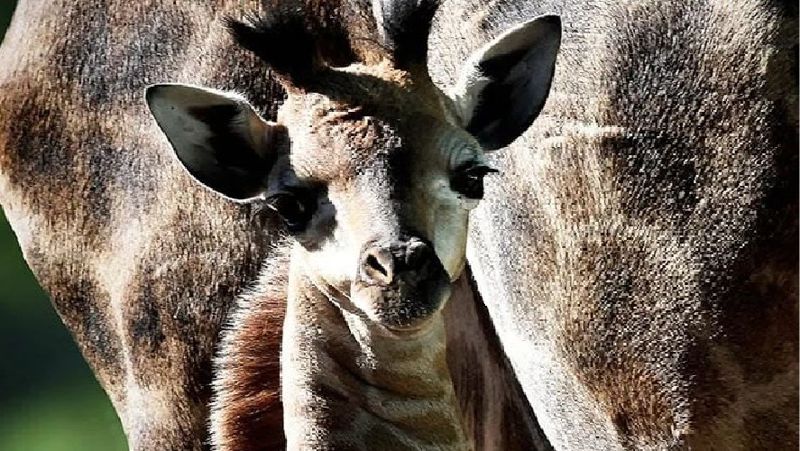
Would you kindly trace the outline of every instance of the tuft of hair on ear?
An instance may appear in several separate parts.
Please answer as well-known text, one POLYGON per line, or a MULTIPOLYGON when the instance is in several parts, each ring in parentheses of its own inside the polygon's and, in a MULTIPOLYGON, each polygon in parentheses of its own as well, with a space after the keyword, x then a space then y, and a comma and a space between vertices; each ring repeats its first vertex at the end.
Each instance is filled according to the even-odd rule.
POLYGON ((276 2, 271 4, 264 15, 246 17, 243 21, 227 18, 227 27, 237 43, 242 47, 254 53, 261 59, 277 74, 291 83, 299 86, 306 82, 328 63, 335 66, 348 64, 355 59, 349 40, 339 20, 320 21, 312 14, 296 2, 276 2))
POLYGON ((373 0, 373 10, 381 36, 385 44, 391 51, 395 65, 401 69, 407 69, 413 66, 423 65, 427 62, 428 42, 434 16, 440 5, 440 0, 373 0))

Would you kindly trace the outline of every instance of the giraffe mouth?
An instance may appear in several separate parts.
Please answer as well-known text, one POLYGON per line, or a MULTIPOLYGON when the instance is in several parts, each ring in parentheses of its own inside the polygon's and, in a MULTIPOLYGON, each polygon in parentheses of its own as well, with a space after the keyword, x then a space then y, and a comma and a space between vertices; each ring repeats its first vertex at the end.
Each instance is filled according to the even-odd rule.
POLYGON ((374 239, 366 242, 359 258, 357 275, 352 282, 351 293, 355 305, 371 320, 395 335, 405 336, 416 333, 425 328, 429 322, 441 309, 449 297, 451 281, 448 274, 430 242, 416 235, 410 234, 388 239, 374 239))
POLYGON ((354 283, 351 290, 354 300, 370 319, 381 326, 392 334, 403 337, 419 333, 427 327, 431 320, 443 307, 450 296, 451 290, 451 284, 446 272, 442 268, 432 276, 421 280, 406 281, 402 279, 387 286, 382 286, 354 283))
POLYGON ((417 324, 410 326, 396 326, 382 325, 381 327, 385 330, 386 334, 394 338, 403 340, 416 339, 425 335, 431 332, 431 327, 428 326, 432 323, 433 315, 417 324))

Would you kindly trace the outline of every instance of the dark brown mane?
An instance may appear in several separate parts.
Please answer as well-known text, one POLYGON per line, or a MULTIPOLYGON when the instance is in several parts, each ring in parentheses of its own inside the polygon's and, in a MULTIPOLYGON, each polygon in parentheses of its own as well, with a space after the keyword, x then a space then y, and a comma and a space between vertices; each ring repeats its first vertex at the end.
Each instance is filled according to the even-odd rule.
MULTIPOLYGON (((310 14, 295 2, 265 2, 265 13, 259 16, 252 16, 245 21, 229 20, 228 26, 238 44, 254 53, 270 66, 272 70, 295 83, 308 79, 316 70, 324 65, 345 66, 357 61, 342 20, 337 14, 330 17, 322 17, 310 14)), ((334 8, 333 13, 339 12, 334 8)))
POLYGON ((264 269, 254 290, 240 300, 230 319, 219 346, 216 364, 215 397, 211 409, 212 441, 218 448, 246 451, 284 449, 285 437, 283 433, 283 407, 280 395, 280 365, 279 352, 286 306, 288 269, 290 244, 286 242, 278 242, 273 250, 269 266, 264 269))
POLYGON ((247 16, 244 20, 228 19, 228 26, 236 42, 242 47, 255 53, 276 73, 293 84, 300 85, 325 66, 340 67, 359 62, 369 64, 385 59, 392 60, 397 68, 406 69, 415 65, 425 65, 428 39, 434 15, 439 5, 438 0, 395 1, 383 0, 376 3, 374 7, 363 1, 308 1, 264 0, 262 14, 247 16))

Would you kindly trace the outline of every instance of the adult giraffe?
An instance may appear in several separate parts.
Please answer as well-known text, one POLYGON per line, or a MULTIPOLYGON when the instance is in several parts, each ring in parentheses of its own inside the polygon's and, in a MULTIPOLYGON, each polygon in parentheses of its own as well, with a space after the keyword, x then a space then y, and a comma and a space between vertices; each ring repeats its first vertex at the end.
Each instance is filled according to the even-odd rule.
POLYGON ((255 59, 233 47, 222 24, 224 16, 239 12, 239 2, 186 2, 168 9, 160 2, 85 1, 20 1, 1 50, 0 200, 27 260, 117 410, 131 449, 204 449, 205 445, 211 374, 210 359, 218 331, 231 302, 249 278, 256 276, 261 261, 268 253, 270 237, 259 232, 261 218, 248 206, 230 205, 195 187, 163 150, 165 145, 142 100, 145 87, 167 73, 173 81, 202 81, 218 86, 250 93, 252 101, 270 113, 278 89, 264 75, 255 59))
MULTIPOLYGON (((798 445, 798 176, 797 3, 782 1, 703 1, 494 2, 485 14, 473 14, 482 2, 467 0, 451 11, 434 36, 449 37, 432 46, 431 60, 467 54, 506 20, 553 12, 565 20, 565 37, 548 104, 527 134, 506 151, 489 159, 504 175, 501 181, 488 181, 485 202, 473 215, 468 254, 480 291, 517 376, 549 441, 558 449, 796 449, 798 445)), ((448 83, 454 66, 446 64, 439 82, 448 83)))
MULTIPOLYGON (((528 398, 553 445, 561 449, 693 447, 703 449, 796 448, 797 348, 797 206, 796 5, 774 1, 698 1, 669 5, 656 2, 494 2, 488 5, 453 1, 439 22, 431 52, 437 81, 450 81, 465 56, 509 25, 546 12, 565 17, 564 54, 554 80, 554 93, 537 126, 493 163, 505 172, 503 183, 487 185, 488 203, 477 211, 469 255, 488 309, 528 398), (499 227, 505 241, 491 244, 499 227)), ((223 15, 240 13, 241 4, 183 4, 166 13, 156 3, 22 1, 1 52, 0 198, 28 259, 119 410, 132 448, 203 447, 211 347, 229 303, 269 248, 246 206, 227 205, 193 186, 165 153, 164 145, 140 104, 139 92, 149 83, 168 79, 237 89, 270 114, 274 84, 264 78, 257 62, 233 47, 220 26, 223 15)))

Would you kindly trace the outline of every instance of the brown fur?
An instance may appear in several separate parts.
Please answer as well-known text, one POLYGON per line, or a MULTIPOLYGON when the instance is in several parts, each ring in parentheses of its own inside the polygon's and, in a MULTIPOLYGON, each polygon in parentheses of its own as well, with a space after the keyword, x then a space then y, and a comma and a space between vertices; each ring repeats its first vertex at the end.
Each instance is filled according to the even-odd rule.
MULTIPOLYGON (((21 1, 0 52, 0 202, 19 239, 26 258, 111 399, 121 419, 131 449, 204 449, 211 378, 210 360, 218 332, 232 300, 257 273, 271 238, 261 234, 261 218, 248 206, 232 205, 196 186, 173 159, 155 124, 149 119, 141 96, 146 85, 164 77, 250 92, 250 98, 268 114, 273 114, 282 91, 263 75, 262 65, 229 40, 221 18, 234 12, 232 2, 205 5, 184 3, 167 12, 158 2, 45 2, 21 1), (117 46, 121 42, 135 42, 136 46, 117 46)), ((278 227, 273 218, 267 217, 268 228, 278 227)))
POLYGON ((253 291, 239 300, 220 343, 215 369, 216 379, 211 421, 212 440, 217 448, 243 451, 280 449, 285 447, 285 439, 283 431, 283 411, 280 395, 280 360, 277 351, 280 347, 287 295, 289 248, 288 243, 279 243, 269 260, 270 264, 261 275, 253 291))
POLYGON ((473 439, 476 450, 547 450, 551 448, 528 404, 498 339, 491 321, 474 283, 469 266, 454 284, 453 293, 444 311, 445 322, 447 330, 447 360, 465 424, 473 439))
MULTIPOLYGON (((549 102, 528 134, 493 161, 503 173, 502 182, 487 185, 486 201, 474 214, 469 257, 478 285, 516 373, 548 438, 559 449, 795 449, 797 445, 797 95, 797 5, 777 1, 591 2, 485 3, 464 1, 440 24, 439 36, 457 37, 433 45, 443 67, 451 67, 504 24, 551 11, 570 18, 549 102)), ((446 69, 434 77, 448 82, 446 69)))

